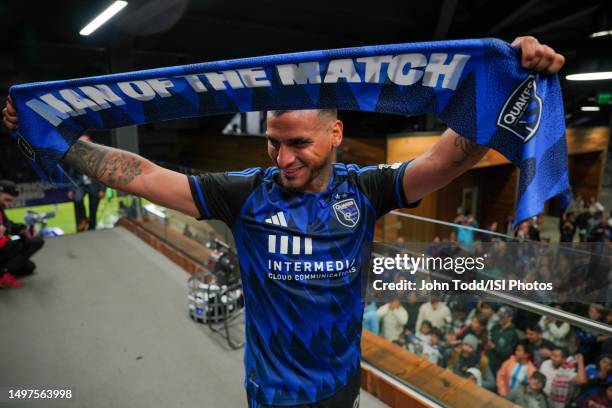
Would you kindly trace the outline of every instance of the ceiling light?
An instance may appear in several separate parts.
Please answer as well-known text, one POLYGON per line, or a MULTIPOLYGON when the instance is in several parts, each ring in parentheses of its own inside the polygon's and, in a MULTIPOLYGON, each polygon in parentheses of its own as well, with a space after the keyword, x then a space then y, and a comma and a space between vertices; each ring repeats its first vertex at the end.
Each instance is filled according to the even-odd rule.
POLYGON ((581 111, 586 112, 595 112, 600 111, 600 107, 596 106, 582 106, 581 109, 581 111))
POLYGON ((595 72, 575 74, 567 75, 565 79, 572 81, 576 81, 599 80, 607 80, 612 79, 612 71, 608 71, 606 72, 595 72))
POLYGON ((605 36, 612 35, 612 30, 605 30, 601 31, 595 32, 589 35, 590 38, 602 37, 605 36))
POLYGON ((92 33, 106 22, 121 10, 128 4, 126 1, 116 1, 100 14, 96 17, 79 32, 80 35, 87 36, 92 33))

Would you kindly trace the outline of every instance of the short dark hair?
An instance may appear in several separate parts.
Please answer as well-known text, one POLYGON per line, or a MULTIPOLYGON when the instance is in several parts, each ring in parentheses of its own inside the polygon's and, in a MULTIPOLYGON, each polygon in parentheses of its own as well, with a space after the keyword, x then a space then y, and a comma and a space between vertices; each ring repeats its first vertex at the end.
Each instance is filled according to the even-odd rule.
MULTIPOLYGON (((336 109, 318 109, 318 117, 327 116, 331 116, 333 119, 337 119, 338 115, 338 110, 336 109)), ((283 114, 293 112, 298 110, 270 110, 272 111, 268 111, 268 112, 271 116, 276 117, 280 116, 283 114)))
POLYGON ((569 355, 569 350, 565 347, 555 346, 552 351, 559 350, 564 358, 567 358, 569 355))
POLYGON ((535 371, 532 375, 531 378, 535 379, 541 383, 544 388, 546 386, 546 382, 547 380, 545 375, 539 371, 535 371))
POLYGON ((528 327, 527 326, 527 330, 533 331, 538 333, 542 333, 543 332, 541 326, 538 325, 540 324, 535 324, 528 327))

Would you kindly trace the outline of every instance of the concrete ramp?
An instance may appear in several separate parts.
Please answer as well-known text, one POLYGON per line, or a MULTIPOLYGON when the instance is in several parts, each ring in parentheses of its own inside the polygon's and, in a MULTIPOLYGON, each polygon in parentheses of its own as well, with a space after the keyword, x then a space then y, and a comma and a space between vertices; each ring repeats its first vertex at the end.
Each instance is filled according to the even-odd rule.
MULTIPOLYGON (((34 260, 38 265, 37 274, 25 280, 23 288, 0 291, 0 406, 89 407, 119 408, 158 407, 246 407, 246 399, 242 384, 243 379, 242 350, 232 351, 220 337, 211 333, 208 327, 192 322, 187 313, 186 284, 188 274, 122 227, 49 239, 34 260), (42 402, 7 403, 7 387, 30 389, 71 389, 72 400, 46 400, 42 402)), ((367 393, 362 393, 362 407, 384 407, 380 402, 367 393)))

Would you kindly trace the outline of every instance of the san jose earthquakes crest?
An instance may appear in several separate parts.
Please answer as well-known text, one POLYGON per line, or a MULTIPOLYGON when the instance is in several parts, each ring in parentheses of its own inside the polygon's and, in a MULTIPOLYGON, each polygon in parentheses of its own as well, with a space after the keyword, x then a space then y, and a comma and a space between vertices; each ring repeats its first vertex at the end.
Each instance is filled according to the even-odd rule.
POLYGON ((507 100, 498 116, 497 125, 511 132, 521 139, 525 142, 529 141, 535 134, 539 128, 542 112, 542 100, 537 94, 536 80, 534 75, 529 75, 513 92, 507 100))
POLYGON ((337 219, 342 225, 352 228, 356 226, 359 221, 360 217, 360 212, 358 207, 354 199, 350 198, 351 199, 346 199, 333 204, 333 209, 337 219))

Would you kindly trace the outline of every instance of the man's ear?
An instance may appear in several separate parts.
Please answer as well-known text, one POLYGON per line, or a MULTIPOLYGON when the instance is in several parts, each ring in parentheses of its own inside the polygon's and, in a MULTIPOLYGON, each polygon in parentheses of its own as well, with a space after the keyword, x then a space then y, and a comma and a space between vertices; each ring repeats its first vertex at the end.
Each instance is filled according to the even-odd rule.
POLYGON ((342 142, 343 134, 343 122, 339 120, 335 120, 334 124, 333 122, 331 133, 332 131, 332 147, 334 148, 338 148, 342 142))

